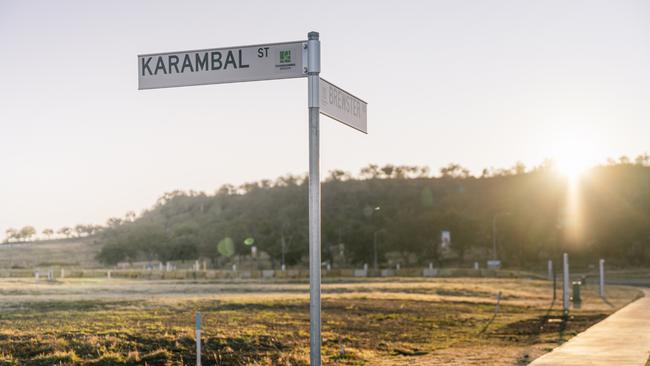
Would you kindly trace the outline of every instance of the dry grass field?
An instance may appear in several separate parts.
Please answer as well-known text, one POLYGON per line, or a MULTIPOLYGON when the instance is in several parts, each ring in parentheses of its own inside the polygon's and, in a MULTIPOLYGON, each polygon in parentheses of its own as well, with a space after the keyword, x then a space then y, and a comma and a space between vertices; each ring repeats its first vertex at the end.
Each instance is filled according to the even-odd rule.
POLYGON ((5 243, 0 245, 0 268, 31 268, 45 266, 72 266, 89 268, 99 266, 95 258, 101 249, 100 245, 94 243, 95 238, 81 238, 77 239, 65 239, 45 241, 38 241, 26 243, 13 243, 9 244, 5 243))
MULTIPOLYGON (((308 365, 308 285, 303 282, 275 282, 157 281, 112 279, 69 279, 51 282, 28 279, 3 279, 0 286, 0 365, 193 365, 195 357, 194 315, 197 310, 203 312, 203 365, 308 365)), ((328 283, 323 286, 323 350, 325 365, 523 365, 598 321, 640 294, 637 290, 623 287, 609 288, 608 303, 598 299, 595 288, 585 288, 582 308, 573 310, 567 323, 562 321, 557 303, 550 311, 551 300, 550 283, 541 280, 456 278, 452 279, 407 279, 348 281, 328 283), (497 291, 503 292, 500 312, 492 322, 497 291)))

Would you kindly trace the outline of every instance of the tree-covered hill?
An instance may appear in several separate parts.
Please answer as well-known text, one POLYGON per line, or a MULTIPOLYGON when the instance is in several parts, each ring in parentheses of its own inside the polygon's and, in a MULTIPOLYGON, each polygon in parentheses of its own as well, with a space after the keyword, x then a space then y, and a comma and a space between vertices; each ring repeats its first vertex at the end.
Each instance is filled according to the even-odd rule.
MULTIPOLYGON (((492 256, 493 232, 496 232, 498 257, 507 265, 522 266, 558 256, 566 250, 578 261, 590 262, 602 256, 615 264, 650 265, 650 170, 646 159, 633 164, 625 161, 591 169, 577 183, 560 176, 549 164, 526 173, 522 166, 494 172, 485 171, 481 177, 471 177, 463 167, 452 164, 442 169, 439 177, 429 177, 427 168, 368 165, 357 177, 341 171, 332 171, 323 184, 322 203, 322 226, 323 260, 349 264, 372 263, 373 243, 377 243, 380 264, 390 252, 412 253, 422 264, 432 261, 463 262, 488 259, 492 256), (440 249, 442 230, 451 231, 451 254, 440 249)), ((287 264, 300 263, 308 254, 307 186, 304 177, 286 176, 276 180, 244 184, 239 187, 223 186, 214 194, 178 191, 165 194, 151 209, 131 220, 112 219, 100 236, 104 245, 98 259, 110 264, 125 260, 159 259, 163 261, 184 259, 209 258, 216 264, 226 264, 232 255, 250 253, 250 244, 270 254, 274 263, 279 264, 283 253, 287 264)))

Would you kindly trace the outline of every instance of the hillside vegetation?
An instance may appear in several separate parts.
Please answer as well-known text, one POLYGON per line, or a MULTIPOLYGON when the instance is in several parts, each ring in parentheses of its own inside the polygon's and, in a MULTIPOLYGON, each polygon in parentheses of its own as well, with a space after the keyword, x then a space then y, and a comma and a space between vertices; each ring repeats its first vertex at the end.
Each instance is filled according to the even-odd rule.
MULTIPOLYGON (((521 167, 472 177, 461 167, 453 164, 441 170, 441 176, 431 178, 426 168, 388 166, 381 168, 371 165, 355 177, 340 171, 331 172, 322 186, 322 229, 323 259, 336 265, 372 263, 373 243, 376 243, 379 262, 384 264, 391 253, 409 254, 419 262, 467 262, 492 258, 493 233, 495 228, 499 257, 506 265, 523 266, 557 257, 567 250, 578 263, 593 263, 601 256, 611 264, 650 266, 650 169, 645 162, 635 164, 622 162, 594 168, 574 182, 556 173, 550 165, 527 172, 521 167), (451 250, 443 250, 440 244, 442 230, 451 232, 451 250)), ((302 262, 308 253, 307 183, 303 177, 287 176, 276 180, 221 187, 215 194, 177 191, 165 194, 154 206, 132 221, 115 220, 99 235, 103 247, 98 258, 108 264, 126 260, 158 259, 163 261, 184 259, 209 258, 216 264, 226 264, 233 255, 248 254, 252 245, 269 254, 274 264, 279 264, 284 252, 285 262, 290 265, 302 262)))

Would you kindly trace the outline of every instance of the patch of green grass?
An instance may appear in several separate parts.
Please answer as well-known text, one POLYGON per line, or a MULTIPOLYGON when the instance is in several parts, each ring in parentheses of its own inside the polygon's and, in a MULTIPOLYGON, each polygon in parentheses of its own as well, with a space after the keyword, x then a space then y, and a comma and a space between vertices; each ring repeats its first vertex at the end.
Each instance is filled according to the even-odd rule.
POLYGON ((75 353, 71 351, 67 351, 65 352, 56 352, 49 354, 45 354, 39 355, 26 362, 26 365, 31 366, 40 366, 63 365, 67 365, 79 362, 79 359, 75 353))

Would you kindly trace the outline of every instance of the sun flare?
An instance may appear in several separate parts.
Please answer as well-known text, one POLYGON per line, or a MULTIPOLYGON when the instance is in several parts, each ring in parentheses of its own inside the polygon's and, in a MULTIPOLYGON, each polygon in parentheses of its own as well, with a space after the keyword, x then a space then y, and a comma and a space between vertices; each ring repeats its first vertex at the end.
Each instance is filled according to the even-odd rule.
POLYGON ((571 136, 565 136, 565 139, 557 139, 553 145, 553 160, 556 173, 561 177, 567 181, 566 190, 565 205, 563 215, 563 229, 566 241, 575 243, 579 242, 583 236, 584 232, 583 222, 582 191, 582 178, 588 170, 597 164, 597 150, 592 142, 579 134, 571 136))
POLYGON ((565 177, 571 182, 576 182, 587 170, 596 165, 595 149, 593 145, 583 139, 575 138, 571 138, 560 142, 554 146, 554 153, 553 159, 556 170, 560 175, 565 177))
POLYGON ((593 162, 588 159, 587 157, 573 154, 563 156, 556 161, 556 166, 558 173, 565 177, 571 181, 575 181, 579 179, 589 168, 593 166, 593 162))

